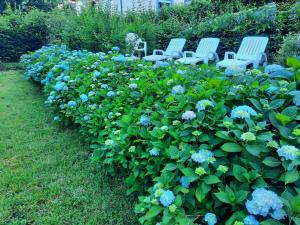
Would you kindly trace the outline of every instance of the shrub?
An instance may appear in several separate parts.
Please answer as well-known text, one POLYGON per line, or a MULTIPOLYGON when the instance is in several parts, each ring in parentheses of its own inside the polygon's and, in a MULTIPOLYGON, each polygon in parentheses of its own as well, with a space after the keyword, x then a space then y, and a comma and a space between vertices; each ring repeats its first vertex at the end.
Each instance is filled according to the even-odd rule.
POLYGON ((277 66, 268 67, 265 72, 258 70, 247 71, 233 77, 228 77, 205 64, 201 67, 177 65, 168 63, 152 65, 142 61, 127 61, 125 57, 119 54, 116 47, 110 54, 81 51, 68 51, 65 47, 49 46, 22 58, 25 68, 25 77, 43 83, 45 93, 48 97, 46 103, 51 106, 55 113, 55 120, 65 123, 77 123, 93 150, 92 159, 101 163, 113 173, 116 168, 126 169, 131 173, 125 182, 129 185, 128 193, 139 192, 139 202, 134 210, 141 215, 140 222, 146 225, 159 224, 163 225, 204 223, 211 224, 252 224, 287 224, 289 220, 297 223, 299 216, 300 187, 299 178, 299 125, 298 121, 299 93, 295 90, 299 84, 299 61, 295 58, 288 61, 294 68, 292 73, 287 77, 271 77, 277 66))
POLYGON ((289 57, 295 57, 300 54, 297 46, 298 35, 294 35, 290 34, 284 38, 284 40, 280 48, 277 56, 276 59, 280 65, 285 65, 286 63, 285 59, 289 57))

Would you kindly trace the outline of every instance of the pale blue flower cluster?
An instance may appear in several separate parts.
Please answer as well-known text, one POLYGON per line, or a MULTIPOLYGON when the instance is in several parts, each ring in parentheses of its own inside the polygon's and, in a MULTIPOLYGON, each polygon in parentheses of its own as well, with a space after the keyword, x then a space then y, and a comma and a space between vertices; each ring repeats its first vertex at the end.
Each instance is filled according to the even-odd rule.
POLYGON ((100 77, 100 75, 101 75, 99 71, 95 70, 93 73, 93 76, 96 78, 100 77))
POLYGON ((160 152, 158 148, 155 147, 150 150, 150 155, 153 156, 159 156, 160 154, 160 152))
POLYGON ((86 121, 90 120, 90 116, 88 115, 86 115, 82 118, 86 121))
POLYGON ((208 225, 215 225, 217 222, 217 218, 215 214, 213 213, 206 213, 204 217, 204 221, 207 222, 208 225))
POLYGON ((212 101, 208 100, 204 99, 206 100, 201 100, 197 102, 196 107, 196 108, 198 111, 199 112, 204 110, 208 107, 211 106, 209 107, 213 107, 214 105, 212 101))
POLYGON ((267 65, 265 68, 265 73, 270 74, 268 75, 272 78, 290 78, 293 74, 292 72, 287 70, 287 69, 280 65, 274 64, 270 64, 272 65, 267 65))
POLYGON ((60 117, 58 116, 54 116, 53 120, 55 121, 59 121, 60 119, 60 117))
POLYGON ((187 111, 183 113, 181 117, 183 120, 192 120, 196 118, 196 114, 192 111, 187 111))
POLYGON ((138 87, 136 83, 131 83, 129 86, 130 89, 136 89, 138 87))
POLYGON ((119 54, 121 55, 115 56, 114 55, 111 59, 116 62, 122 63, 127 61, 127 58, 123 55, 119 54))
POLYGON ((205 149, 200 149, 197 153, 193 153, 191 157, 192 160, 197 163, 202 163, 207 162, 209 158, 214 156, 213 152, 210 151, 205 149))
POLYGON ((228 76, 236 76, 244 72, 245 70, 243 68, 237 67, 233 67, 233 66, 231 67, 227 67, 225 70, 225 75, 228 76))
POLYGON ((231 119, 239 118, 243 119, 248 118, 250 118, 250 116, 256 116, 257 114, 257 112, 252 108, 248 106, 244 105, 243 106, 239 106, 232 110, 231 113, 231 119))
POLYGON ((284 218, 286 215, 283 209, 283 203, 276 193, 270 191, 263 188, 257 188, 252 194, 252 200, 247 200, 246 203, 246 207, 249 213, 253 215, 259 215, 265 217, 269 215, 275 219, 279 220, 284 218))
POLYGON ((184 87, 181 86, 181 85, 177 85, 173 87, 171 92, 172 92, 173 95, 176 95, 184 93, 185 90, 184 87))
POLYGON ((144 126, 147 126, 151 124, 151 121, 149 117, 145 115, 142 115, 140 118, 140 124, 144 126))
POLYGON ((184 176, 180 178, 180 182, 183 187, 185 188, 189 188, 190 183, 187 177, 185 176, 184 176))
POLYGON ((70 101, 66 104, 70 107, 76 107, 77 103, 76 102, 71 100, 72 101, 70 101))
POLYGON ((170 65, 170 63, 163 61, 156 61, 155 65, 152 67, 157 68, 162 67, 166 67, 170 65))
POLYGON ((55 91, 59 92, 63 91, 67 91, 68 89, 68 87, 67 87, 65 82, 58 82, 53 86, 55 87, 53 87, 55 91))
POLYGON ((107 73, 111 70, 108 68, 103 68, 103 70, 101 70, 105 73, 107 73))
POLYGON ((84 103, 88 101, 88 96, 85 94, 81 94, 80 97, 81 101, 84 103))
POLYGON ((106 84, 101 84, 101 86, 100 87, 104 89, 108 89, 108 85, 106 84))
POLYGON ((243 220, 245 221, 243 221, 245 225, 260 225, 260 224, 253 215, 249 215, 243 220))
POLYGON ((90 91, 88 94, 88 96, 92 96, 96 94, 95 93, 94 91, 90 91))
POLYGON ((298 158, 300 154, 300 150, 297 148, 293 146, 289 145, 285 145, 277 149, 277 151, 278 155, 282 157, 286 160, 294 160, 298 158))
POLYGON ((110 91, 107 93, 107 97, 115 97, 117 95, 116 92, 112 91, 110 91))
POLYGON ((120 51, 120 48, 116 46, 114 46, 113 48, 112 46, 112 51, 120 51))
POLYGON ((185 71, 178 69, 180 70, 178 70, 175 72, 181 75, 184 75, 185 73, 185 71))
POLYGON ((164 191, 162 195, 161 194, 159 201, 160 199, 160 202, 163 206, 168 207, 174 202, 175 198, 175 197, 172 191, 168 190, 166 191, 164 191))

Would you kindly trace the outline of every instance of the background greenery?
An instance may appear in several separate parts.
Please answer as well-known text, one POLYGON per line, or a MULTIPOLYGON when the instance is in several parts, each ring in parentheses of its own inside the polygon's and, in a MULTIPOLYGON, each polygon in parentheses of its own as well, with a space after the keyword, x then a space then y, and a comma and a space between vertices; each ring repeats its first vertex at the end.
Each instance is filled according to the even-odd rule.
POLYGON ((129 32, 136 32, 148 42, 150 52, 155 48, 165 48, 170 38, 175 37, 184 37, 189 39, 185 49, 195 49, 199 38, 210 36, 220 37, 222 41, 219 50, 221 57, 226 50, 237 50, 242 38, 247 35, 264 35, 270 37, 268 53, 272 62, 276 58, 280 63, 284 62, 276 56, 279 51, 285 51, 295 52, 295 44, 283 45, 285 37, 296 36, 300 22, 300 5, 296 0, 282 1, 276 1, 277 8, 276 12, 276 18, 267 18, 261 7, 268 1, 254 1, 236 0, 232 1, 208 0, 195 0, 189 5, 164 8, 157 13, 145 12, 139 13, 133 12, 123 17, 105 12, 88 9, 78 16, 69 10, 60 10, 54 9, 49 11, 36 9, 23 11, 7 9, 5 15, 0 16, 0 61, 18 61, 21 54, 35 50, 48 43, 65 43, 72 49, 86 49, 92 51, 107 51, 113 46, 119 46, 125 50, 125 35, 129 32), (281 45, 286 50, 280 50, 281 45))

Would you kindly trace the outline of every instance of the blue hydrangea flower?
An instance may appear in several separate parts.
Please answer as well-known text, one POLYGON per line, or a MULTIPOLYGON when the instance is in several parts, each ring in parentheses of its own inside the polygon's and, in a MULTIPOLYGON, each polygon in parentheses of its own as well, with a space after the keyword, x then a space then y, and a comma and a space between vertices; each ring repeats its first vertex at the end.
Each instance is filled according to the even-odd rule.
POLYGON ((205 108, 210 106, 212 107, 214 106, 213 102, 205 99, 206 100, 201 100, 197 102, 196 107, 196 108, 198 111, 199 112, 204 110, 207 109, 205 108))
POLYGON ((259 225, 259 223, 253 215, 248 215, 244 220, 244 224, 247 225, 259 225))
POLYGON ((70 107, 74 107, 78 104, 76 102, 71 100, 72 101, 70 101, 66 104, 70 107))
POLYGON ((162 67, 166 67, 170 65, 168 62, 162 61, 156 61, 154 66, 152 67, 157 68, 162 67))
POLYGON ((90 116, 88 115, 86 115, 82 118, 86 121, 90 120, 90 116))
POLYGON ((196 114, 192 111, 187 111, 183 113, 181 118, 184 120, 192 120, 196 118, 196 114))
POLYGON ((147 126, 151 124, 151 121, 149 117, 145 115, 142 115, 140 118, 140 124, 144 126, 147 126))
POLYGON ((112 97, 116 96, 116 93, 114 91, 110 91, 107 93, 107 97, 112 97))
POLYGON ((207 222, 208 225, 215 225, 217 222, 217 218, 215 214, 213 213, 206 213, 204 217, 204 221, 207 222))
POLYGON ((101 88, 106 89, 108 88, 108 85, 106 84, 101 84, 101 88))
POLYGON ((59 109, 64 109, 65 107, 64 103, 63 105, 62 103, 59 107, 61 108, 59 109))
POLYGON ((282 146, 283 147, 277 149, 277 151, 278 155, 285 158, 285 160, 294 160, 298 158, 300 154, 300 150, 293 146, 289 145, 286 145, 282 146))
POLYGON ((70 80, 70 76, 64 76, 63 78, 63 82, 64 81, 66 82, 70 80))
POLYGON ((281 199, 279 198, 277 194, 271 191, 267 190, 263 188, 257 188, 252 194, 252 200, 248 200, 246 201, 246 205, 247 211, 251 214, 255 215, 259 215, 265 217, 269 215, 278 220, 282 219, 286 216, 282 208, 283 207, 283 203, 281 199))
POLYGON ((94 91, 90 91, 88 94, 88 96, 92 96, 96 94, 95 93, 94 91))
POLYGON ((155 147, 150 150, 150 155, 153 156, 159 156, 160 152, 158 148, 155 147))
POLYGON ((137 88, 137 84, 135 83, 131 83, 129 86, 130 89, 136 89, 137 88))
POLYGON ((112 51, 108 51, 109 56, 110 55, 114 53, 112 51))
POLYGON ((236 67, 232 66, 233 67, 227 67, 225 70, 225 75, 228 76, 236 76, 240 74, 246 70, 240 67, 236 67))
POLYGON ((60 117, 58 116, 56 116, 52 119, 55 121, 59 121, 60 119, 60 117))
POLYGON ((288 78, 292 77, 293 73, 290 71, 289 71, 285 68, 281 66, 276 64, 271 64, 273 65, 267 65, 265 68, 265 73, 270 74, 268 75, 272 78, 288 78))
POLYGON ((84 103, 88 101, 88 96, 85 94, 81 94, 80 97, 81 101, 84 103))
POLYGON ((171 92, 172 92, 173 95, 181 94, 184 93, 185 90, 184 87, 181 86, 181 85, 177 85, 173 87, 171 92))
POLYGON ((103 72, 106 73, 107 73, 111 70, 108 68, 103 68, 103 72))
POLYGON ((286 217, 286 212, 282 209, 277 209, 275 210, 270 214, 272 218, 277 219, 275 220, 280 220, 286 217))
POLYGON ((116 46, 114 46, 113 48, 112 46, 112 51, 120 51, 120 48, 116 46))
POLYGON ((100 77, 100 72, 96 70, 93 72, 94 77, 96 78, 100 77))
POLYGON ((191 157, 192 160, 197 163, 202 163, 207 162, 210 157, 213 157, 214 154, 211 151, 203 149, 201 149, 197 152, 199 153, 193 153, 191 157))
POLYGON ((250 116, 256 116, 257 114, 257 112, 252 108, 248 106, 244 105, 243 106, 239 106, 232 110, 231 113, 231 119, 238 118, 244 119, 245 118, 250 118, 250 116))
POLYGON ((115 56, 114 56, 111 58, 113 61, 122 63, 127 61, 127 58, 123 55, 119 54, 121 55, 115 56))
POLYGON ((178 70, 175 72, 181 75, 184 75, 185 73, 186 72, 182 70, 178 70))
POLYGON ((160 202, 163 206, 168 207, 174 202, 175 198, 175 197, 172 191, 168 190, 166 191, 164 191, 162 195, 161 194, 159 201, 160 199, 160 202))
POLYGON ((58 92, 62 91, 65 87, 65 83, 63 82, 57 82, 54 87, 54 90, 58 92))
POLYGON ((180 182, 183 187, 185 188, 189 188, 190 183, 187 177, 185 176, 184 176, 180 178, 180 182))

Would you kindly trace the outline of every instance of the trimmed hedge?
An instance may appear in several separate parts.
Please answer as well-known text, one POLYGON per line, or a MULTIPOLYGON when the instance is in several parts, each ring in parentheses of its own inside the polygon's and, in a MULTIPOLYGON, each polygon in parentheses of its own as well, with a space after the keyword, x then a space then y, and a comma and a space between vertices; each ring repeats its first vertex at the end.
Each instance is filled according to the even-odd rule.
POLYGON ((129 171, 130 175, 126 180, 129 194, 137 191, 139 201, 135 209, 140 216, 140 224, 151 225, 187 225, 191 224, 232 225, 283 225, 292 222, 299 224, 300 186, 299 174, 300 156, 299 98, 300 61, 295 58, 289 59, 290 71, 275 65, 266 67, 265 72, 257 70, 236 73, 234 77, 225 76, 229 71, 221 72, 204 64, 202 67, 178 65, 161 62, 155 65, 142 61, 127 61, 126 57, 118 53, 119 48, 114 47, 112 53, 93 53, 85 51, 68 51, 65 46, 52 46, 43 48, 32 54, 21 57, 25 67, 25 78, 41 83, 47 98, 46 102, 55 112, 54 120, 65 124, 76 123, 91 145, 93 152, 91 159, 100 163, 113 174, 120 169, 129 171))

